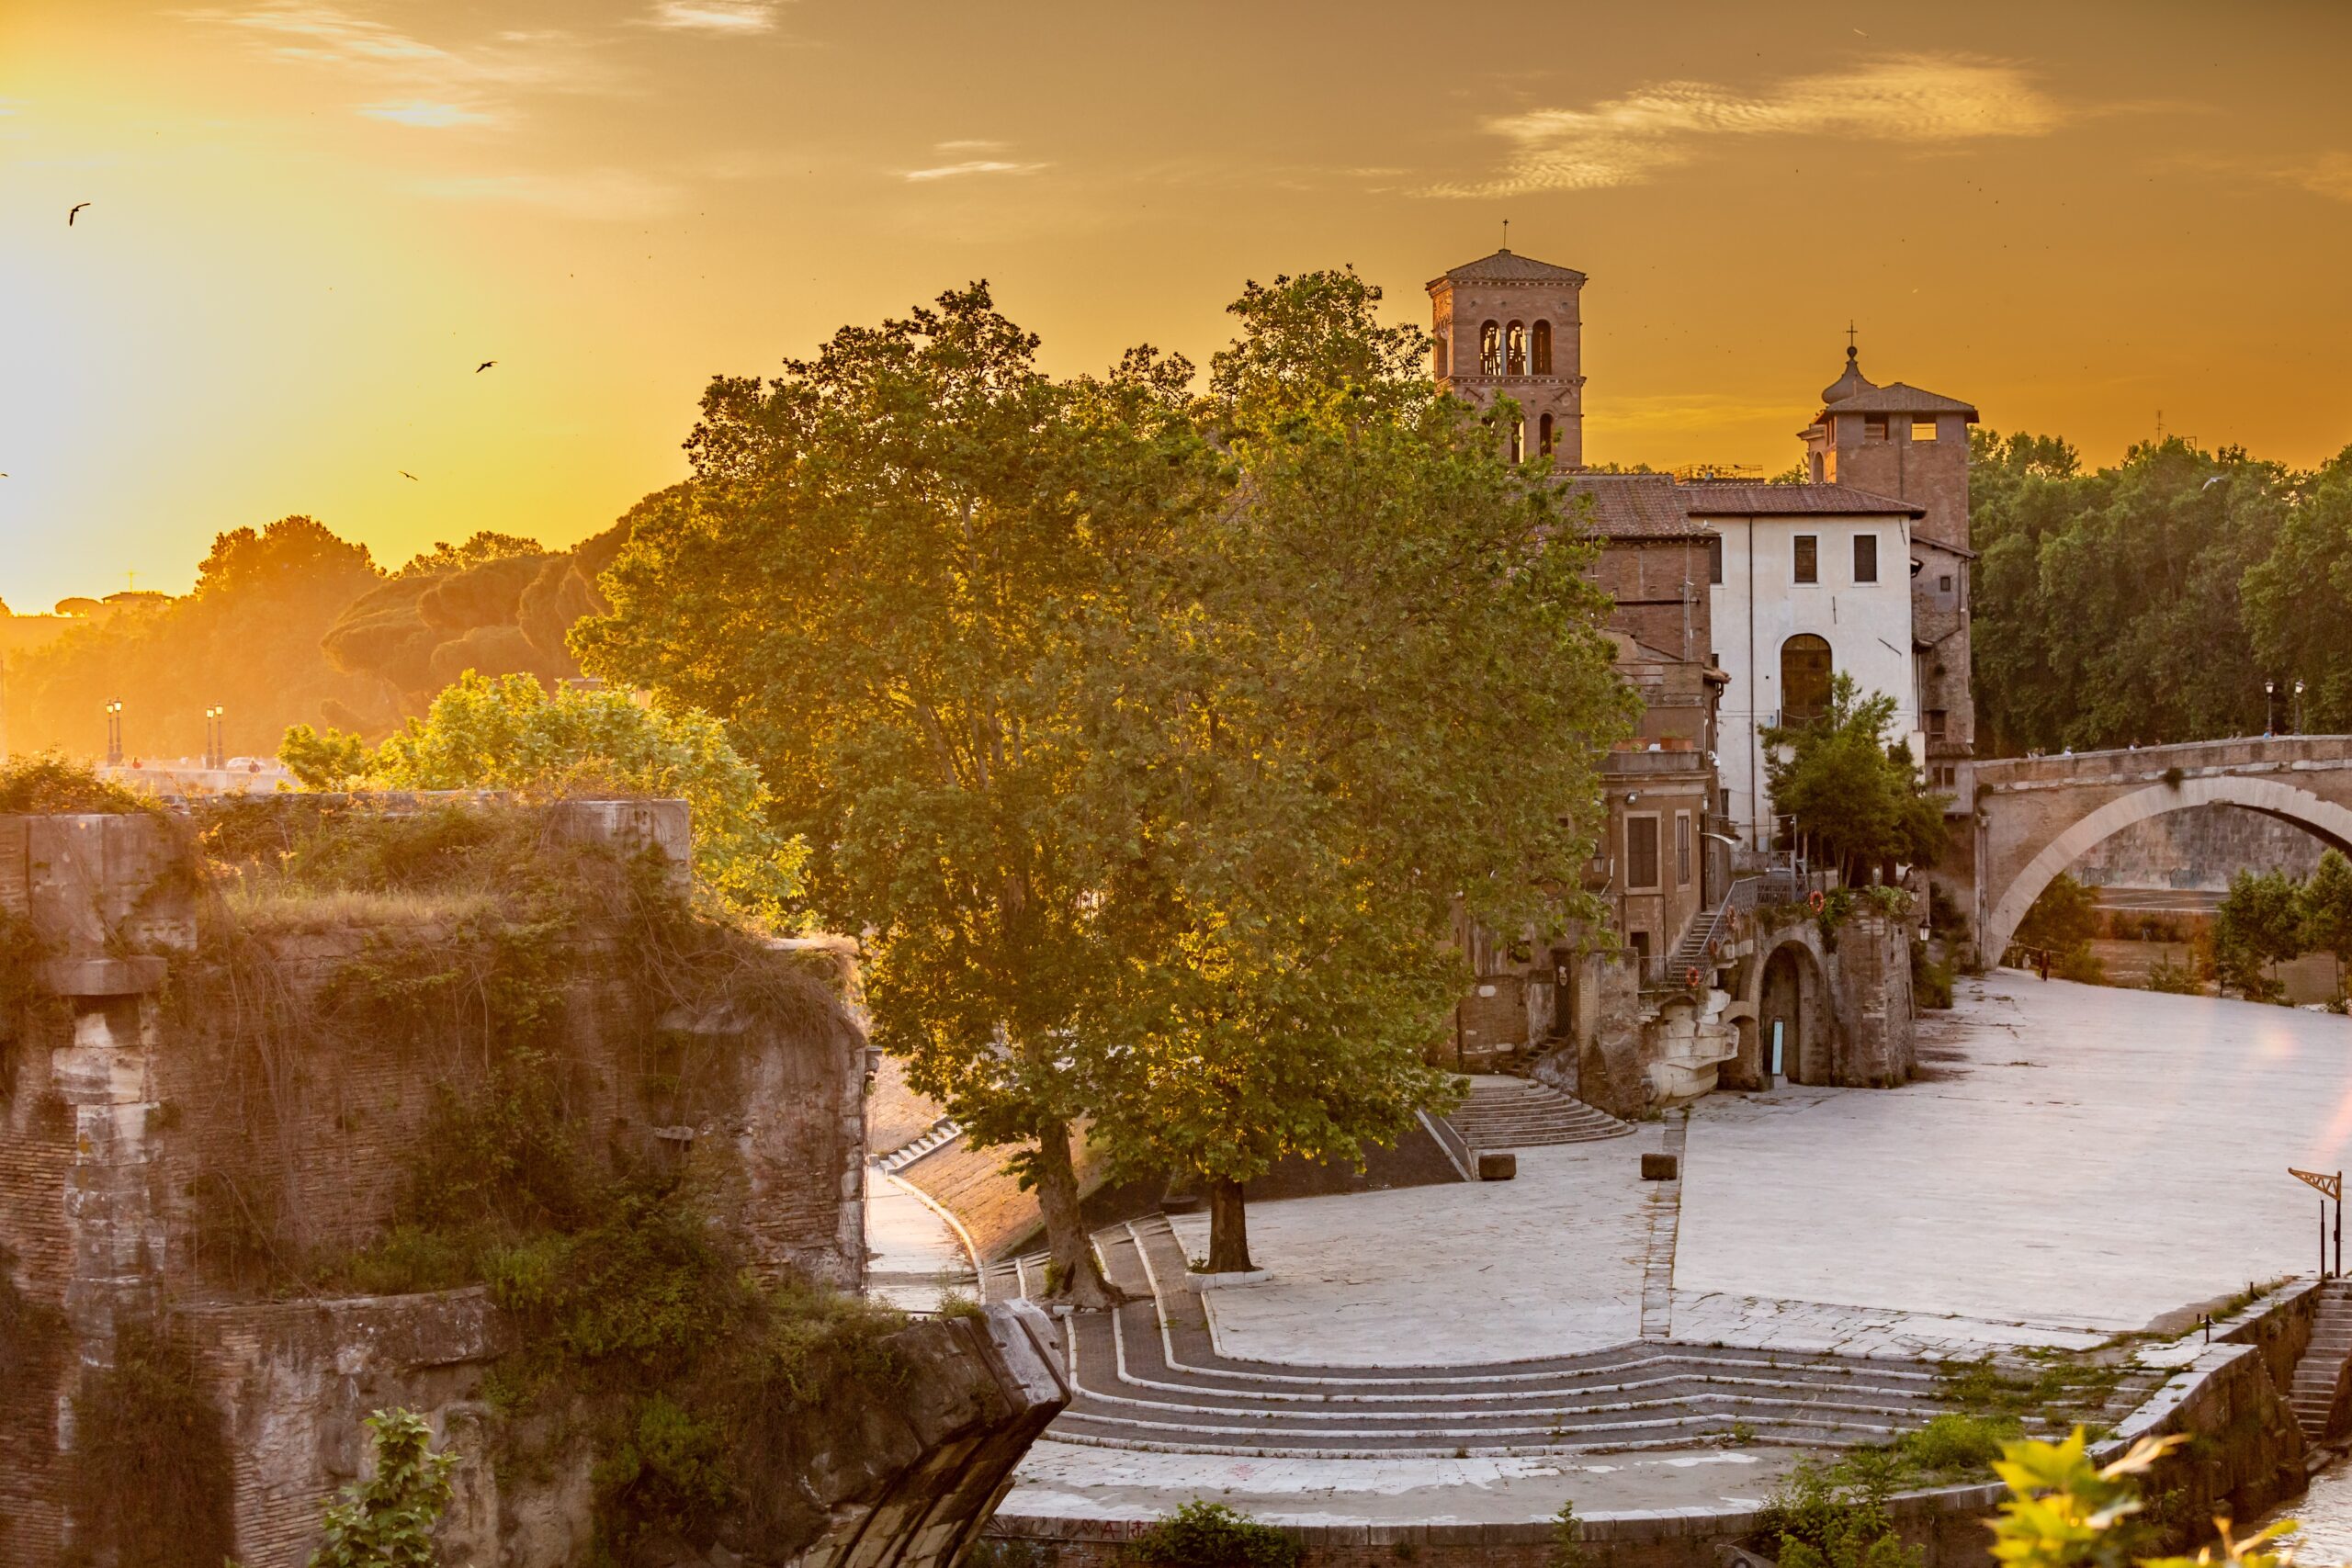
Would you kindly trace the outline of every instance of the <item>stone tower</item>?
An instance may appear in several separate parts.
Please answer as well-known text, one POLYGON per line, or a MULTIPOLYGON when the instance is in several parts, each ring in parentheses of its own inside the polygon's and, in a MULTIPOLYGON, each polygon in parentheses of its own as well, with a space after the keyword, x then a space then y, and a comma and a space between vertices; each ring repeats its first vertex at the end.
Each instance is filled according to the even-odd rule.
POLYGON ((1548 451, 1559 470, 1582 467, 1579 294, 1587 275, 1503 251, 1452 269, 1428 284, 1433 310, 1434 372, 1439 387, 1479 407, 1506 392, 1521 405, 1523 425, 1510 434, 1515 456, 1548 451))
POLYGON ((1973 754, 1973 722, 1971 675, 1969 426, 1979 419, 1976 409, 1964 402, 1898 382, 1879 386, 1862 377, 1855 347, 1849 345, 1843 374, 1822 392, 1823 407, 1803 434, 1810 479, 1907 501, 1927 510, 1913 527, 1913 640, 1930 787, 1950 790, 1955 763, 1973 754))

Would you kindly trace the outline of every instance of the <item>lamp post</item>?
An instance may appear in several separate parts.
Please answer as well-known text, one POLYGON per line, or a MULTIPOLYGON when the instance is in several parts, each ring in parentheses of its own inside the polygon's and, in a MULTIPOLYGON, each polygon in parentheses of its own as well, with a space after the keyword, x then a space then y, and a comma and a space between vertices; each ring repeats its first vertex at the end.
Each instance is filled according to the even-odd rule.
POLYGON ((215 704, 204 710, 207 720, 205 763, 206 769, 217 771, 225 768, 224 706, 215 704))
POLYGON ((2293 716, 2293 733, 2301 734, 2303 720, 2302 708, 2302 700, 2306 683, 2299 677, 2295 682, 2292 689, 2294 700, 2293 716))
POLYGON ((107 716, 107 762, 109 767, 120 767, 123 761, 121 721, 121 702, 118 699, 108 701, 104 709, 107 716))
POLYGON ((2266 714, 2265 737, 2268 738, 2275 733, 2275 705, 2276 684, 2275 681, 2266 680, 2264 683, 2266 694, 2266 714))

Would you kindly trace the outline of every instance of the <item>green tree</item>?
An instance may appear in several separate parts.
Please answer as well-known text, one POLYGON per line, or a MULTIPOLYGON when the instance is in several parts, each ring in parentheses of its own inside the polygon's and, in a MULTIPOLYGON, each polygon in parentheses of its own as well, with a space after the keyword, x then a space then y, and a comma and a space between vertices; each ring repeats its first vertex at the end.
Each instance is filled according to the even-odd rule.
POLYGON ((691 442, 691 491, 645 516, 601 584, 614 609, 575 629, 572 642, 588 668, 718 715, 776 791, 776 818, 809 842, 808 897, 820 920, 864 935, 868 1006, 876 1042, 908 1062, 910 1081, 947 1104, 978 1146, 1014 1145, 1009 1168, 1038 1192, 1058 1282, 1080 1303, 1108 1303, 1080 1213, 1070 1126, 1091 1109, 1098 1042, 1080 1034, 1080 1004, 1105 958, 1098 930, 1099 856, 1075 794, 1082 769, 1078 614, 1105 615, 1125 542, 1193 481, 1187 438, 1130 429, 1128 415, 1150 416, 1190 369, 1132 357, 1128 374, 1081 400, 1037 372, 1035 338, 995 310, 983 284, 876 327, 842 328, 812 361, 788 361, 775 379, 720 378, 708 387, 691 442))
MULTIPOLYGON (((2247 570, 2244 585, 2246 619, 2258 665, 2288 693, 2297 679, 2304 681, 2300 728, 2312 733, 2342 733, 2352 729, 2352 446, 2313 473, 2296 481, 2293 506, 2268 557, 2247 570)), ((2292 725, 2297 718, 2291 696, 2280 704, 2278 722, 2292 725)))
POLYGON ((1820 715, 1804 724, 1767 728, 1763 732, 1771 795, 1777 811, 1793 819, 1789 831, 1805 838, 1815 863, 1834 866, 1848 886, 1859 884, 1875 868, 1891 879, 1896 864, 1932 865, 1946 838, 1939 797, 1923 793, 1906 747, 1886 741, 1894 719, 1894 699, 1883 693, 1862 696, 1849 673, 1834 674, 1827 702, 1820 715))
POLYGON ((257 529, 243 527, 218 535, 190 594, 175 598, 141 595, 110 611, 92 604, 93 617, 48 645, 11 657, 6 680, 8 744, 19 750, 52 750, 85 758, 99 755, 106 736, 103 705, 120 698, 126 753, 142 759, 197 757, 206 747, 208 707, 221 706, 226 750, 232 755, 267 755, 288 725, 377 708, 372 682, 336 671, 320 650, 321 637, 346 605, 381 581, 366 547, 345 541, 308 516, 288 516, 257 529))
POLYGON ((786 923, 799 897, 805 848, 778 830, 770 818, 772 801, 756 770, 737 752, 718 722, 691 707, 641 706, 626 693, 564 688, 551 695, 529 674, 487 677, 468 671, 434 700, 430 709, 371 750, 349 733, 296 726, 286 734, 278 754, 309 788, 506 789, 532 795, 620 794, 683 798, 692 809, 695 876, 730 906, 772 924, 786 923))
POLYGON ((2266 719, 2265 667, 2249 631, 2254 570, 2271 559, 2297 499, 2297 476, 2233 447, 2208 454, 2178 437, 2133 446, 2119 467, 2085 475, 2063 441, 1978 431, 1973 438, 1970 505, 1976 549, 1974 641, 1981 739, 1989 750, 2094 749, 2260 732, 2266 719))
POLYGON ((2052 878, 2020 921, 2013 940, 2021 946, 2045 950, 2061 960, 2085 951, 2098 931, 2098 916, 2095 895, 2070 874, 2063 873, 2052 878))
POLYGON ((1126 1167, 1174 1170, 1199 1181, 1210 1197, 1212 1270, 1250 1269, 1243 1185, 1285 1156, 1357 1164, 1366 1143, 1392 1141, 1450 1082, 1423 1058, 1469 981, 1460 953, 1444 941, 1457 915, 1492 930, 1546 936, 1595 908, 1575 890, 1598 829, 1600 755, 1630 728, 1631 704, 1600 630, 1610 602, 1585 576, 1592 551, 1566 525, 1549 483, 1507 466, 1488 423, 1422 378, 1427 345, 1419 331, 1377 323, 1378 291, 1347 271, 1252 284, 1231 308, 1242 330, 1213 364, 1205 427, 1231 489, 1139 559, 1121 619, 1097 624, 1096 776, 1085 793, 1112 844, 1103 919, 1122 952, 1097 1033, 1121 1047, 1096 1133, 1126 1167))
POLYGON ((457 1461, 454 1453, 432 1451, 430 1426, 424 1416, 404 1409, 379 1410, 365 1419, 371 1435, 372 1472, 366 1480, 345 1487, 339 1500, 324 1510, 322 1543, 310 1560, 310 1568, 433 1568, 438 1560, 431 1534, 453 1494, 450 1474, 457 1461))
POLYGON ((2336 958, 2339 978, 2352 964, 2352 862, 2335 847, 2324 851, 2318 865, 2298 894, 2302 945, 2306 950, 2325 951, 2336 958))
POLYGON ((2303 951, 2303 907, 2298 882, 2279 869, 2259 874, 2243 870, 2233 874, 2227 893, 2217 909, 2212 934, 2215 969, 2222 985, 2250 1000, 2277 1001, 2283 998, 2283 987, 2266 973, 2268 965, 2295 958, 2303 951))

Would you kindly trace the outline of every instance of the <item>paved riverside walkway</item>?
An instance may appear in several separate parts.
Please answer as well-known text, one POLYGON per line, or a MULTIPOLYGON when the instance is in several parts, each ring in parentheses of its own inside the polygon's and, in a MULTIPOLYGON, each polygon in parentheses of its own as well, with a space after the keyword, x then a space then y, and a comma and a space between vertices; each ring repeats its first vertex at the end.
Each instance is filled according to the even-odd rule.
MULTIPOLYGON (((1710 1096, 1690 1113, 1677 1226, 1653 1224, 1661 1184, 1638 1181, 1638 1155, 1666 1139, 1661 1122, 1604 1144, 1520 1151, 1520 1179, 1252 1205, 1251 1247, 1269 1280, 1210 1292, 1201 1332, 1207 1353, 1321 1378, 1408 1365, 1487 1381, 1503 1368, 1553 1358, 1613 1371, 1635 1342, 1770 1352, 1802 1378, 1804 1355, 1936 1359, 2032 1345, 2087 1347, 2268 1279, 2312 1268, 2317 1200, 2287 1178, 2287 1164, 2334 1171, 2352 1126, 2352 1020, 2238 1003, 2074 986, 2007 972, 1962 985, 1957 1010, 1922 1021, 1922 1080, 1892 1091, 1782 1089, 1766 1096, 1710 1096)), ((1037 1445, 1001 1510, 1009 1516, 1136 1517, 1209 1496, 1272 1520, 1303 1524, 1542 1520, 1569 1498, 1585 1513, 1753 1502, 1784 1472, 1795 1450, 1775 1446, 1610 1452, 1481 1452, 1483 1432, 1465 1421, 1461 1454, 1426 1449, 1411 1459, 1307 1451, 1268 1430, 1263 1453, 1241 1451, 1250 1418, 1213 1407, 1203 1416, 1229 1429, 1189 1453, 1080 1445, 1136 1437, 1104 1422, 1037 1445)), ((1156 1390, 1151 1399, 1238 1409, 1250 1391, 1156 1390)), ((1170 1255, 1205 1250, 1205 1222, 1182 1215, 1160 1245, 1170 1255)), ((1566 1381, 1541 1393, 1562 1405, 1584 1397, 1566 1381)), ((1110 1413, 1146 1422, 1171 1417, 1145 1408, 1110 1413)), ((1380 1423, 1346 1416, 1347 1428, 1380 1435, 1380 1423)))

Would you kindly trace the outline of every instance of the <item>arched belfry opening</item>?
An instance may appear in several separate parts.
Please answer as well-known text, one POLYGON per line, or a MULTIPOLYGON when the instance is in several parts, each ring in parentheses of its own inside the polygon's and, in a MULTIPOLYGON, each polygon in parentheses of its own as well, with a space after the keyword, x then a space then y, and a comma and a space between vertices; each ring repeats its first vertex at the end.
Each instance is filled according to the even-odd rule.
POLYGON ((1548 376, 1553 373, 1552 329, 1549 321, 1538 321, 1532 330, 1532 375, 1548 376))
POLYGON ((1488 377, 1498 377, 1502 372, 1501 330, 1498 322, 1489 320, 1482 325, 1480 336, 1480 370, 1482 375, 1488 377))
POLYGON ((1522 377, 1527 374, 1526 340, 1525 327, 1521 323, 1514 321, 1508 327, 1507 339, 1505 374, 1511 377, 1522 377))

